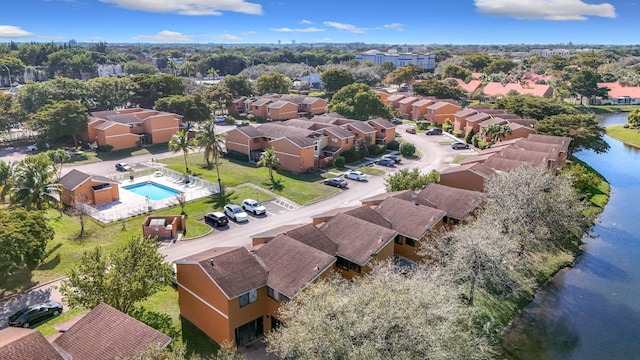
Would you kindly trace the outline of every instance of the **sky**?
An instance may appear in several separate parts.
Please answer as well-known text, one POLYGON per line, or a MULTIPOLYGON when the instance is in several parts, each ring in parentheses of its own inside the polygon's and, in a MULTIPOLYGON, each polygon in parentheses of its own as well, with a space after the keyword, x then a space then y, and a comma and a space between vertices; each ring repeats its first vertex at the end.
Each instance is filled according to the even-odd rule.
POLYGON ((283 43, 347 43, 356 42, 386 44, 543 44, 638 44, 637 36, 640 32, 640 0, 477 0, 328 0, 320 1, 298 0, 3 0, 0 5, 0 42, 65 42, 71 40, 83 42, 132 43, 217 43, 232 44, 283 43))

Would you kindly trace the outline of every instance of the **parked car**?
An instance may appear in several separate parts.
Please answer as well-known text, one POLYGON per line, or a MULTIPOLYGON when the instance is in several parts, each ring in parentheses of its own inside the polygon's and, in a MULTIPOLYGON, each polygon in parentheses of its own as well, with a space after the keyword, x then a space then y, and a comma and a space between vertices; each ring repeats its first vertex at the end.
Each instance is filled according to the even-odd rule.
POLYGON ((244 121, 236 121, 235 124, 237 127, 248 126, 249 124, 248 122, 244 121))
POLYGON ((442 128, 435 127, 437 128, 433 128, 426 131, 425 132, 426 135, 441 135, 443 132, 442 128))
POLYGON ((402 161, 402 160, 399 156, 395 155, 388 154, 390 155, 385 155, 384 154, 383 159, 385 158, 392 159, 396 164, 400 164, 402 161))
POLYGON ((122 162, 123 163, 118 163, 115 165, 115 169, 118 171, 125 172, 130 170, 131 168, 131 167, 128 163, 122 162))
POLYGON ((366 181, 368 176, 360 171, 351 170, 353 171, 349 171, 346 173, 344 175, 345 178, 360 181, 366 181))
POLYGON ((347 181, 341 178, 336 178, 331 178, 324 180, 324 184, 327 185, 336 187, 340 188, 344 188, 347 187, 347 181))
POLYGON ((60 303, 54 302, 47 302, 29 306, 21 309, 17 312, 9 317, 9 325, 11 326, 28 328, 33 325, 44 321, 50 318, 60 315, 63 311, 63 307, 60 303))
POLYGON ((416 134, 416 131, 414 127, 410 127, 405 130, 408 133, 412 134, 416 134))
POLYGON ((391 118, 391 123, 396 125, 403 124, 403 121, 398 118, 393 118, 392 120, 391 118))
POLYGON ((205 222, 206 223, 210 225, 215 227, 219 227, 224 226, 228 224, 228 219, 227 217, 224 213, 220 212, 210 212, 212 213, 207 213, 204 218, 205 222))
POLYGON ((395 165, 395 161, 393 159, 389 158, 383 158, 375 161, 375 164, 383 166, 391 167, 395 165))
POLYGON ((216 124, 225 123, 226 121, 226 116, 222 115, 223 116, 215 116, 214 121, 216 124))
POLYGON ((262 204, 255 200, 251 199, 246 199, 242 201, 242 205, 241 206, 245 212, 250 212, 256 215, 266 214, 266 208, 262 204))
POLYGON ((451 148, 456 150, 461 149, 469 149, 469 145, 465 143, 461 142, 455 142, 451 144, 451 148))
POLYGON ((249 219, 248 215, 240 206, 233 204, 228 204, 224 206, 224 213, 228 218, 233 220, 236 222, 247 222, 249 219))
MULTIPOLYGON (((39 150, 38 145, 39 144, 34 144, 27 146, 27 151, 30 152, 34 152, 39 150)), ((48 144, 44 144, 44 148, 47 149, 49 149, 49 144, 47 143, 48 144)))

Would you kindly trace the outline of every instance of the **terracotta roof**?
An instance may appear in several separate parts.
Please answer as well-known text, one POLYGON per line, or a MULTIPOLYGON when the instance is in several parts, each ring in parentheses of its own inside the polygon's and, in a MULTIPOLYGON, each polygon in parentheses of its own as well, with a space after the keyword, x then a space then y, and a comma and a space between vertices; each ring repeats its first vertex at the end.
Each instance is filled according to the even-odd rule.
POLYGON ((86 181, 91 179, 97 182, 117 184, 118 182, 106 177, 97 175, 91 175, 87 174, 75 169, 73 169, 61 178, 58 183, 64 188, 71 190, 75 189, 86 181))
POLYGON ((609 98, 627 97, 634 98, 640 98, 640 87, 631 87, 621 86, 620 84, 613 82, 615 83, 597 83, 598 87, 604 87, 609 88, 608 95, 609 98))
POLYGON ((284 234, 300 242, 331 255, 334 256, 338 250, 338 245, 330 238, 313 224, 304 225, 289 229, 283 232, 284 234))
POLYGON ((338 244, 338 255, 361 266, 365 265, 389 243, 396 236, 397 232, 395 231, 346 214, 339 214, 323 224, 320 229, 338 244))
POLYGON ((467 83, 460 79, 455 79, 458 84, 458 86, 462 88, 464 90, 469 93, 472 93, 478 89, 482 84, 483 83, 479 80, 472 80, 467 83))
POLYGON ((146 351, 153 345, 163 347, 167 345, 172 338, 122 312, 102 302, 59 337, 53 341, 53 346, 69 355, 74 359, 93 360, 103 360, 132 357, 146 351))
POLYGON ((290 298, 294 296, 305 287, 329 268, 337 259, 333 256, 285 235, 278 235, 277 237, 262 246, 256 250, 256 254, 262 261, 268 269, 268 276, 267 285, 290 298))
POLYGON ((547 167, 549 166, 550 154, 532 151, 511 147, 507 147, 498 153, 494 154, 485 160, 484 164, 489 167, 493 168, 495 170, 503 171, 510 170, 518 166, 519 164, 512 163, 511 161, 516 161, 520 163, 528 163, 532 165, 547 167), (508 160, 510 161, 503 161, 508 160))
POLYGON ((14 327, 8 327, 0 330, 0 359, 15 360, 63 360, 63 358, 49 342, 44 337, 38 330, 32 329, 26 329, 14 327))
POLYGON ((480 192, 456 188, 433 183, 430 184, 417 194, 416 202, 422 205, 428 206, 445 211, 447 216, 459 220, 464 220, 477 208, 481 205, 485 198, 484 194, 480 192))
POLYGON ((418 205, 413 202, 400 199, 393 197, 389 197, 377 206, 374 210, 386 218, 391 219, 392 228, 407 237, 419 240, 440 221, 446 214, 444 211, 422 205, 418 205))
POLYGON ((556 158, 563 149, 562 145, 532 141, 526 138, 522 138, 515 142, 512 146, 516 148, 535 152, 539 152, 549 154, 551 158, 556 158))
POLYGON ((268 273, 264 266, 243 247, 235 247, 231 248, 216 248, 198 254, 175 263, 189 263, 195 261, 199 263, 207 274, 213 279, 229 300, 233 299, 252 290, 260 287, 266 285, 268 273))
POLYGON ((520 83, 508 83, 503 86, 502 83, 496 82, 490 82, 485 85, 483 89, 483 93, 488 96, 502 96, 506 95, 511 91, 515 91, 522 95, 527 94, 537 96, 541 96, 550 95, 551 87, 550 85, 546 85, 531 83, 527 82, 524 86, 520 83))
POLYGON ((573 140, 569 137, 555 136, 551 135, 537 134, 530 134, 526 139, 531 141, 561 145, 565 150, 568 149, 569 143, 573 140))
POLYGON ((393 124, 389 121, 383 118, 377 117, 367 121, 369 124, 374 123, 385 129, 391 128, 395 128, 395 125, 393 124))

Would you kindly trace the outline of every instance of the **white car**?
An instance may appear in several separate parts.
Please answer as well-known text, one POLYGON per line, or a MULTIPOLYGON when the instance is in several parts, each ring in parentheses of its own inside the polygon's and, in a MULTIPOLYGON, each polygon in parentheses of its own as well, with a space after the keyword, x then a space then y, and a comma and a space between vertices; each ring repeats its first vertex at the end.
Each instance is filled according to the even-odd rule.
MULTIPOLYGON (((38 146, 37 144, 34 144, 27 146, 27 151, 30 152, 34 152, 38 150, 38 146)), ((49 149, 49 147, 48 143, 43 146, 47 149, 49 149)))
POLYGON ((224 214, 229 218, 235 221, 236 222, 247 222, 249 219, 248 215, 240 206, 233 204, 228 204, 224 206, 224 214))
POLYGON ((226 116, 222 115, 223 116, 215 116, 214 121, 216 124, 225 123, 226 121, 226 116))
POLYGON ((344 174, 344 176, 345 178, 359 181, 366 181, 367 179, 367 175, 359 171, 348 171, 348 172, 344 174))
POLYGON ((251 199, 246 199, 242 201, 242 209, 246 211, 246 212, 250 212, 256 215, 266 214, 266 208, 260 203, 255 200, 251 199))

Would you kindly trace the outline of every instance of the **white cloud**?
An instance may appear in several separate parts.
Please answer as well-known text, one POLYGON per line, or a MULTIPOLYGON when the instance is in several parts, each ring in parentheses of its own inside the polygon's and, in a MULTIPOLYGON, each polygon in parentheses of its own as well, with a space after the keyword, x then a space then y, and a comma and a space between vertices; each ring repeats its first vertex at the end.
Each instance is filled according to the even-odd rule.
POLYGON ((392 23, 388 24, 382 25, 382 28, 387 29, 395 30, 400 31, 404 31, 404 24, 398 23, 392 23))
POLYGON ((255 31, 248 31, 241 34, 244 36, 248 36, 257 34, 257 32, 255 31))
POLYGON ((221 15, 223 11, 227 11, 258 15, 262 15, 262 7, 260 4, 247 2, 244 0, 99 0, 102 2, 115 4, 121 7, 134 10, 163 13, 176 13, 182 15, 221 15))
POLYGON ((141 40, 153 42, 166 43, 193 43, 194 41, 191 36, 183 34, 179 32, 175 32, 167 30, 164 30, 154 35, 139 35, 134 37, 134 40, 141 40))
POLYGON ((304 19, 303 19, 298 23, 302 24, 306 24, 308 25, 312 24, 312 22, 308 20, 304 19))
POLYGON ((27 31, 20 28, 20 27, 8 25, 0 25, 0 38, 19 38, 28 37, 34 35, 33 33, 27 31))
POLYGON ((594 4, 590 4, 586 3, 581 0, 474 0, 476 6, 479 12, 492 16, 505 17, 512 17, 518 19, 571 20, 586 20, 588 16, 595 16, 611 18, 615 18, 616 14, 614 6, 608 3, 594 4))
POLYGON ((237 41, 242 40, 242 38, 238 36, 226 33, 225 34, 216 36, 213 37, 216 39, 232 41, 237 41))
POLYGON ((306 28, 288 28, 284 27, 286 28, 275 28, 271 29, 271 31, 280 32, 299 32, 303 33, 322 32, 326 30, 324 29, 312 27, 306 28))
POLYGON ((358 34, 364 34, 366 31, 366 29, 356 27, 355 25, 336 22, 331 22, 327 21, 323 23, 326 26, 333 27, 337 29, 347 31, 358 34))

